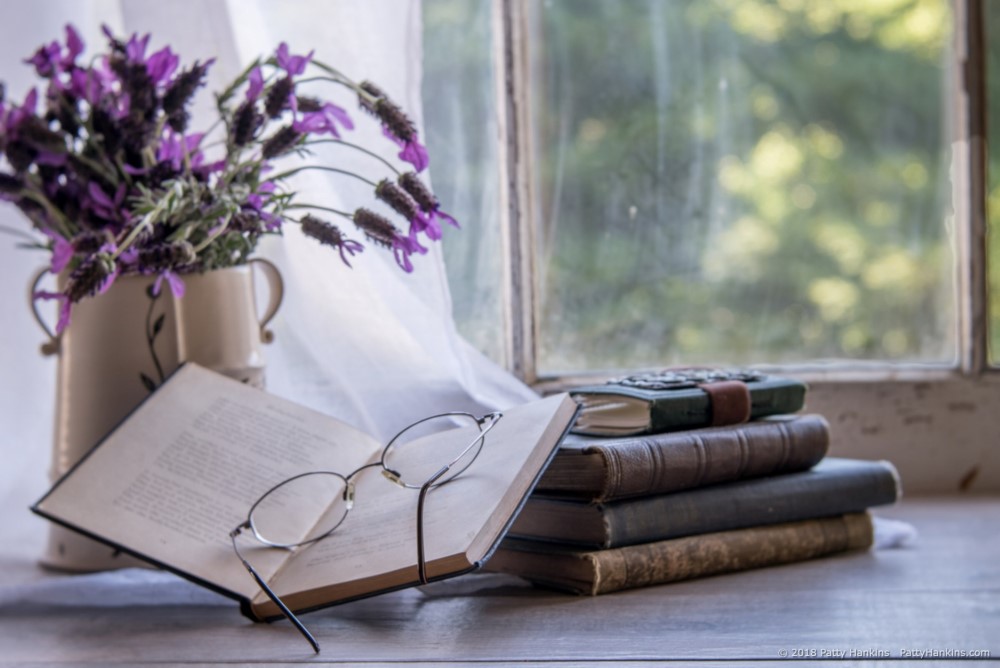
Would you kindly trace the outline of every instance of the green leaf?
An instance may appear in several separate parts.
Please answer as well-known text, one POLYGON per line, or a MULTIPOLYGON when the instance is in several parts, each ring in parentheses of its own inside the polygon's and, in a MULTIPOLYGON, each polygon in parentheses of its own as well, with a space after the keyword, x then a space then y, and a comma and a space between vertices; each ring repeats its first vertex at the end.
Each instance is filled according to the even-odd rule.
POLYGON ((154 337, 159 334, 163 327, 165 319, 165 314, 161 314, 156 320, 153 325, 152 332, 154 337))

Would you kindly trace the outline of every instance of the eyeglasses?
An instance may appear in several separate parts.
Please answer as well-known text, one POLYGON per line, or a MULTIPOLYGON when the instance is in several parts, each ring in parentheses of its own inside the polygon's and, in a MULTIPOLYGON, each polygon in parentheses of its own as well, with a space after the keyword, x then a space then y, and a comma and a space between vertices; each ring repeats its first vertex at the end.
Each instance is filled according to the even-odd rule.
POLYGON ((257 572, 240 551, 236 538, 246 531, 261 543, 270 547, 292 549, 312 544, 329 536, 344 521, 354 504, 356 478, 364 469, 379 468, 385 478, 402 487, 419 491, 416 524, 418 575, 420 584, 428 583, 424 535, 424 513, 425 499, 429 491, 453 480, 466 470, 479 457, 487 434, 503 416, 497 411, 480 417, 464 412, 449 412, 421 419, 396 434, 383 449, 379 461, 362 466, 346 475, 330 471, 312 471, 293 476, 270 488, 251 506, 246 520, 229 533, 235 553, 260 588, 307 640, 318 654, 319 643, 257 572), (321 515, 321 519, 303 535, 289 518, 321 515))

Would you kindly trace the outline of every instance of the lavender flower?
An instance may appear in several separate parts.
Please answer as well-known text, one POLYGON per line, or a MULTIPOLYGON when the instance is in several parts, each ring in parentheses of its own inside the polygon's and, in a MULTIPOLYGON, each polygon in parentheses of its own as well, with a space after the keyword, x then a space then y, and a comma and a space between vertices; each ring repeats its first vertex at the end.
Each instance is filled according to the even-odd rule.
POLYGON ((416 246, 419 252, 425 253, 426 249, 419 245, 416 241, 416 233, 428 229, 429 221, 420 211, 416 201, 399 186, 389 180, 385 179, 378 183, 375 189, 376 198, 386 203, 395 211, 404 217, 410 224, 410 238, 416 246))
POLYGON ((412 240, 401 235, 400 231, 386 218, 374 212, 364 208, 358 208, 353 215, 353 220, 355 224, 365 235, 368 239, 377 245, 392 249, 398 265, 408 273, 413 272, 413 266, 409 258, 412 253, 419 251, 412 240))
POLYGON ((32 57, 23 62, 34 65, 37 74, 44 78, 50 78, 58 74, 60 66, 61 56, 61 47, 58 42, 54 41, 47 45, 44 45, 38 49, 32 57))
POLYGON ((300 132, 320 134, 327 133, 339 139, 341 137, 337 128, 338 123, 348 130, 355 128, 353 122, 344 109, 331 103, 325 103, 315 111, 305 113, 301 119, 294 122, 293 127, 300 132))
POLYGON ((290 76, 278 80, 269 90, 265 100, 264 109, 265 115, 271 118, 276 118, 280 116, 285 109, 290 107, 294 98, 294 84, 290 76))
POLYGON ((425 186, 416 173, 407 171, 399 176, 398 181, 400 187, 410 195, 417 203, 422 211, 427 215, 425 219, 427 223, 426 229, 420 231, 424 231, 431 240, 441 239, 441 226, 437 221, 441 219, 456 228, 460 226, 453 217, 440 209, 440 204, 436 196, 425 186))
POLYGON ((235 112, 231 131, 233 143, 238 147, 243 147, 250 143, 254 138, 264 119, 264 117, 257 111, 255 103, 251 100, 247 100, 242 103, 235 112))
POLYGON ((290 50, 286 42, 282 42, 279 46, 276 52, 276 59, 278 66, 286 71, 289 77, 296 76, 303 73, 314 55, 314 51, 310 51, 306 56, 297 56, 290 54, 290 50))
POLYGON ((161 291, 163 282, 166 281, 168 284, 174 297, 178 299, 182 298, 185 293, 185 286, 182 279, 174 272, 170 270, 164 270, 157 278, 151 288, 151 292, 153 296, 159 295, 161 291))
POLYGON ((65 293, 70 302, 76 303, 85 297, 105 292, 113 282, 117 274, 115 264, 109 252, 100 252, 86 259, 71 273, 65 293))
POLYGON ((302 96, 297 96, 297 106, 300 112, 308 113, 317 112, 321 110, 324 104, 322 100, 314 97, 302 96))
POLYGON ((246 93, 246 101, 253 102, 257 100, 264 88, 263 74, 259 66, 252 69, 248 77, 248 89, 246 93))
POLYGON ((112 242, 111 234, 106 230, 89 230, 80 233, 72 239, 71 247, 74 253, 88 255, 98 252, 103 247, 112 242))
MULTIPOLYGON (((242 263, 251 255, 261 234, 280 232, 287 209, 327 207, 298 203, 286 180, 299 171, 313 167, 354 176, 375 185, 374 196, 409 221, 408 233, 363 206, 350 216, 363 238, 349 239, 340 228, 312 214, 299 220, 305 235, 336 250, 346 265, 363 249, 363 241, 392 250, 396 263, 412 272, 411 254, 427 252, 417 237, 440 238, 441 219, 454 223, 415 175, 401 175, 398 182, 333 166, 308 165, 273 174, 270 161, 294 152, 309 156, 307 137, 336 137, 355 126, 350 114, 331 100, 296 94, 297 79, 313 66, 313 52, 295 55, 283 42, 270 59, 259 61, 216 98, 221 123, 230 135, 221 138, 188 131, 190 102, 204 83, 211 60, 184 67, 169 45, 151 53, 149 34, 117 38, 104 26, 109 47, 105 54, 83 60, 84 43, 73 26, 66 26, 65 38, 41 46, 26 61, 44 81, 43 110, 38 89, 31 89, 21 104, 8 100, 0 82, 0 151, 7 167, 0 167, 0 200, 13 202, 46 238, 52 272, 70 273, 62 293, 38 293, 35 298, 60 300, 60 331, 68 325, 73 303, 106 289, 122 273, 155 276, 155 292, 166 282, 176 296, 184 293, 183 274, 242 263), (233 98, 245 86, 245 97, 233 98), (290 120, 280 120, 290 108, 290 120)), ((359 91, 362 107, 377 119, 386 135, 401 147, 400 158, 423 170, 428 161, 414 124, 373 82, 355 84, 337 73, 331 77, 359 91)), ((371 151, 343 141, 343 150, 371 151)), ((318 68, 330 73, 334 70, 316 62, 318 68)))
POLYGON ((186 108, 195 93, 203 84, 208 69, 215 60, 211 59, 204 64, 200 64, 196 61, 194 65, 182 72, 167 88, 163 96, 162 106, 164 112, 167 116, 168 123, 173 130, 180 133, 184 132, 189 121, 189 114, 186 108))
POLYGON ((324 244, 338 249, 342 261, 349 267, 351 266, 347 257, 363 251, 363 246, 359 243, 349 239, 335 226, 312 215, 305 215, 300 222, 301 228, 304 234, 324 244))
POLYGON ((169 243, 162 243, 139 249, 137 259, 138 266, 146 273, 161 273, 171 269, 183 268, 194 263, 197 257, 192 245, 186 241, 169 243))
POLYGON ((302 137, 302 134, 297 131, 291 126, 284 126, 262 144, 261 155, 265 160, 269 160, 285 154, 294 149, 296 145, 302 137))
POLYGON ((413 165, 418 172, 423 170, 430 164, 426 148, 419 141, 418 134, 414 124, 400 107, 393 102, 376 86, 367 81, 359 85, 365 91, 377 98, 372 104, 365 96, 358 96, 362 107, 370 111, 383 123, 383 133, 403 149, 399 154, 400 159, 413 165))

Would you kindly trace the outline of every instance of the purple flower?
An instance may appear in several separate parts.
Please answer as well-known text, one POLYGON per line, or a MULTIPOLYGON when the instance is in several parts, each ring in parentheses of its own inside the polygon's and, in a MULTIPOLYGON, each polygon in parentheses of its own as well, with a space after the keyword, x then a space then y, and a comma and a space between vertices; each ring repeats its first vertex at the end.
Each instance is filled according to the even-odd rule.
POLYGON ((411 235, 415 232, 424 232, 431 240, 437 240, 441 238, 441 227, 437 220, 442 220, 456 228, 460 227, 457 221, 450 215, 441 210, 439 201, 433 193, 423 183, 414 171, 399 175, 398 182, 399 186, 413 199, 424 213, 424 227, 420 228, 420 221, 418 221, 416 230, 411 226, 411 235))
POLYGON ((50 271, 54 274, 60 273, 69 263, 76 252, 72 243, 59 235, 46 231, 53 241, 53 245, 50 271))
POLYGON ((413 165, 417 172, 423 171, 429 165, 429 157, 425 146, 419 142, 416 132, 412 133, 411 137, 407 140, 402 139, 392 132, 388 126, 383 127, 383 134, 403 149, 398 155, 400 159, 413 165))
POLYGON ((168 46, 150 56, 146 63, 146 68, 155 85, 160 85, 165 83, 177 68, 179 64, 179 57, 171 51, 170 47, 168 46))
POLYGON ((346 129, 350 130, 354 128, 353 122, 345 110, 327 101, 318 111, 304 113, 302 118, 293 123, 293 128, 299 132, 320 134, 328 133, 335 137, 341 138, 336 126, 337 122, 346 129))
POLYGON ((54 300, 59 301, 60 306, 59 311, 59 315, 56 327, 56 334, 59 335, 67 328, 70 323, 72 304, 67 295, 59 292, 39 291, 32 294, 33 299, 54 300))
POLYGON ((170 270, 166 270, 157 277, 152 287, 152 294, 157 297, 161 291, 164 279, 168 284, 174 297, 179 299, 183 297, 185 293, 185 286, 183 281, 180 277, 170 270))
POLYGON ((257 100, 264 88, 263 74, 259 66, 252 69, 248 80, 249 84, 245 99, 252 102, 257 100))
POLYGON ((47 45, 44 45, 38 49, 32 57, 23 62, 34 65, 38 75, 44 78, 49 78, 58 74, 61 70, 61 46, 56 40, 47 45))
POLYGON ((414 268, 410 258, 413 253, 426 253, 427 249, 422 247, 416 240, 408 237, 396 236, 392 242, 392 249, 398 265, 407 273, 411 273, 414 268))
POLYGON ((36 88, 32 87, 28 92, 22 105, 12 107, 4 120, 4 130, 7 135, 15 134, 21 123, 28 117, 36 114, 37 100, 38 96, 36 88))
POLYGON ((133 62, 145 62, 145 52, 149 42, 151 35, 148 33, 141 38, 139 38, 137 33, 133 33, 125 47, 125 53, 128 59, 133 62))
POLYGON ((339 228, 308 213, 300 220, 301 230, 305 235, 318 241, 322 244, 337 248, 340 256, 346 266, 351 267, 348 256, 352 257, 356 254, 361 252, 365 249, 359 242, 349 239, 343 234, 339 228))
POLYGON ((126 191, 126 187, 124 183, 117 188, 113 198, 109 197, 97 183, 90 181, 88 185, 89 205, 90 209, 96 214, 102 218, 112 221, 118 221, 122 219, 122 214, 125 213, 126 219, 128 214, 124 210, 124 206, 126 191))
POLYGON ((187 154, 190 165, 194 168, 200 166, 204 159, 203 154, 197 149, 205 133, 193 133, 182 138, 174 132, 170 132, 162 141, 157 152, 157 161, 162 162, 169 162, 173 170, 181 170, 184 164, 184 158, 187 154))
POLYGON ((276 57, 278 65, 287 72, 289 76, 299 75, 303 73, 313 56, 315 51, 311 51, 306 56, 299 56, 291 55, 287 43, 283 42, 279 46, 276 53, 276 57))
POLYGON ((270 181, 265 181, 258 186, 257 191, 250 194, 247 198, 246 203, 242 209, 252 211, 264 222, 267 231, 274 231, 281 227, 282 221, 280 217, 263 209, 265 205, 270 198, 275 189, 274 183, 270 181))
POLYGON ((78 68, 73 70, 70 74, 70 82, 69 89, 72 94, 87 101, 90 105, 97 105, 111 87, 114 79, 107 70, 103 70, 95 67, 87 70, 78 68))
POLYGON ((64 69, 68 69, 74 65, 77 57, 84 51, 85 45, 79 34, 73 25, 68 24, 65 26, 66 38, 67 52, 63 59, 61 64, 64 69))

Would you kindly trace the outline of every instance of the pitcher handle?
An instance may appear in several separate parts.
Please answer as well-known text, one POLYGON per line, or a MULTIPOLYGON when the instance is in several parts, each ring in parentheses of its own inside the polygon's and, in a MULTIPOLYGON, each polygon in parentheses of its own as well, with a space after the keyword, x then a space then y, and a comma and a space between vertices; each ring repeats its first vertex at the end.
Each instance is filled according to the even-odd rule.
POLYGON ((277 267, 270 261, 260 258, 255 258, 248 261, 248 264, 258 266, 268 283, 269 288, 268 303, 263 315, 259 320, 261 342, 270 343, 274 341, 274 333, 265 327, 276 315, 283 299, 284 285, 282 277, 277 267))
POLYGON ((30 285, 28 297, 33 316, 40 327, 48 337, 49 340, 44 342, 40 347, 41 353, 45 356, 49 356, 57 354, 60 349, 61 336, 54 333, 52 329, 46 323, 38 309, 38 300, 35 299, 35 295, 39 290, 39 285, 45 276, 51 272, 48 268, 43 268, 38 271, 30 285))

